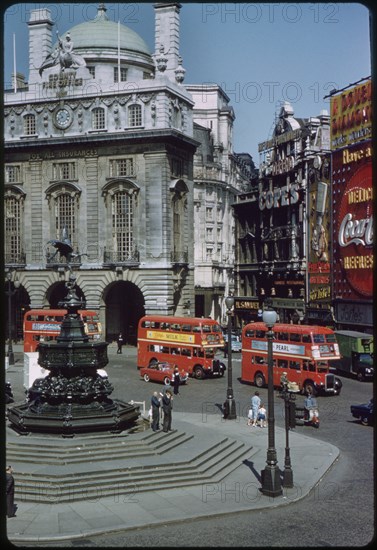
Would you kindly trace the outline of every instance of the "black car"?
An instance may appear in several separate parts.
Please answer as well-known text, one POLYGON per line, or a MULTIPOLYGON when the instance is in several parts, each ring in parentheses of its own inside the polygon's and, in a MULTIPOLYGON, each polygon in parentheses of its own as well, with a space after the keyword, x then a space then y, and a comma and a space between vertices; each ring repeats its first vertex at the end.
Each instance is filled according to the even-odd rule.
POLYGON ((350 410, 351 408, 351 413, 353 417, 359 419, 363 425, 374 425, 374 418, 373 397, 368 403, 356 405, 351 405, 350 410))

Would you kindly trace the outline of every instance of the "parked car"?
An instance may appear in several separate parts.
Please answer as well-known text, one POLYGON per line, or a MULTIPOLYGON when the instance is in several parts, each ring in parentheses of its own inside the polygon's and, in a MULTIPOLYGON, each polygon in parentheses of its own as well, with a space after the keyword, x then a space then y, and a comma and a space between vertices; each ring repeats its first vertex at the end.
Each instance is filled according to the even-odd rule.
MULTIPOLYGON (((157 363, 153 363, 146 367, 142 367, 140 370, 140 376, 147 382, 151 381, 164 383, 166 385, 171 385, 173 378, 173 373, 175 365, 165 362, 159 362, 157 363)), ((185 384, 189 376, 188 372, 183 369, 179 369, 180 380, 180 384, 185 384)))
POLYGON ((352 416, 360 420, 361 424, 366 425, 374 425, 374 417, 373 398, 371 398, 369 402, 364 404, 354 405, 350 406, 352 416))

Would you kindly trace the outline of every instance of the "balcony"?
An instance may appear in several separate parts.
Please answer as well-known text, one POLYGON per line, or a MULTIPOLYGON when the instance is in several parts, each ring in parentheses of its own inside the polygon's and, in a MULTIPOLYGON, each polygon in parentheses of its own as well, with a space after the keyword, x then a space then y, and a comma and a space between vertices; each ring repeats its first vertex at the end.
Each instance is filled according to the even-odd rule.
POLYGON ((188 251, 173 251, 171 254, 171 261, 173 265, 178 266, 185 266, 189 263, 188 258, 188 251))
POLYGON ((111 268, 119 266, 123 266, 129 268, 138 267, 140 263, 140 253, 136 250, 127 254, 125 253, 108 251, 104 250, 103 267, 111 268))
POLYGON ((4 263, 6 268, 10 268, 21 269, 25 267, 26 265, 26 254, 23 252, 19 253, 5 253, 4 256, 4 263))

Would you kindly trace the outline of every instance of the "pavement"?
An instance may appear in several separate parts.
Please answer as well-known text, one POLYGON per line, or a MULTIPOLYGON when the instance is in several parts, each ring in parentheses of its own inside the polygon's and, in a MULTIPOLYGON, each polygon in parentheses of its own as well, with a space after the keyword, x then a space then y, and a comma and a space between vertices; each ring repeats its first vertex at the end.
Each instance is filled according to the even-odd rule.
MULTIPOLYGON (((81 539, 95 535, 125 530, 240 512, 254 511, 286 506, 305 497, 317 486, 339 456, 339 449, 331 444, 297 433, 293 430, 288 431, 294 488, 283 488, 282 496, 272 497, 261 494, 261 472, 266 466, 268 442, 268 428, 248 427, 244 416, 233 420, 223 419, 222 414, 214 410, 201 413, 173 412, 173 429, 193 435, 191 442, 218 434, 245 443, 247 455, 239 459, 233 470, 218 481, 190 486, 153 490, 124 495, 120 494, 88 500, 46 504, 29 502, 15 499, 18 508, 16 517, 7 519, 6 527, 8 540, 13 544, 36 543, 81 539)), ((283 473, 286 441, 285 429, 275 427, 275 442, 279 468, 283 473)), ((16 472, 18 464, 12 464, 16 472)), ((164 455, 169 461, 169 452, 164 455)))

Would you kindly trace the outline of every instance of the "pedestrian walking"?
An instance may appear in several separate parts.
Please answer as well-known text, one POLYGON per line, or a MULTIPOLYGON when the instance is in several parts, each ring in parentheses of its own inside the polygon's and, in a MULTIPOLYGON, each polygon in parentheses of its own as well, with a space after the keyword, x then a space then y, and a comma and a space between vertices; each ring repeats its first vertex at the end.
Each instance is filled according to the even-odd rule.
POLYGON ((177 366, 175 366, 173 374, 173 387, 174 395, 175 395, 179 394, 180 378, 180 376, 179 371, 177 366))
POLYGON ((262 402, 259 408, 258 415, 257 419, 261 428, 266 427, 267 427, 266 416, 266 410, 263 403, 262 402))
POLYGON ((171 426, 172 420, 172 399, 173 401, 172 393, 170 390, 166 390, 162 398, 162 407, 164 415, 163 422, 163 432, 167 432, 172 430, 171 426))
POLYGON ((15 517, 15 506, 14 501, 15 483, 13 475, 13 470, 11 466, 6 466, 6 485, 7 507, 7 518, 15 517))
POLYGON ((151 399, 152 419, 152 429, 153 431, 157 431, 161 428, 159 426, 160 412, 161 401, 158 397, 158 394, 155 390, 151 399))
POLYGON ((122 354, 122 347, 124 342, 122 334, 123 333, 119 333, 117 340, 117 346, 118 346, 117 350, 117 354, 122 354))
POLYGON ((257 391, 256 390, 254 395, 251 399, 251 405, 252 413, 251 426, 256 426, 256 422, 257 422, 259 408, 261 404, 261 400, 259 396, 259 392, 257 391))

